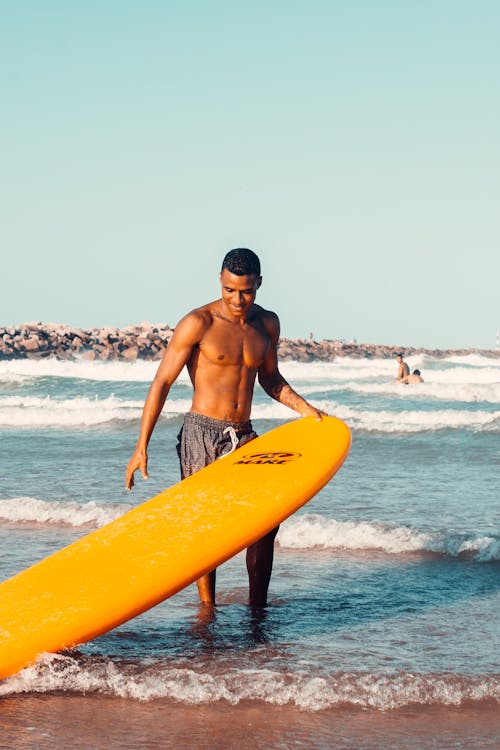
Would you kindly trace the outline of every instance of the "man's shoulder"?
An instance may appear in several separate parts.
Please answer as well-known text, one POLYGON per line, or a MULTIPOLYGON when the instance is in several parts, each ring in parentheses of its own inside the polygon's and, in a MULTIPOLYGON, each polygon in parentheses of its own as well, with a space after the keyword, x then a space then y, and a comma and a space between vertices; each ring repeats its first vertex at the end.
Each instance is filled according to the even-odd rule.
POLYGON ((183 318, 195 321, 204 322, 211 321, 213 314, 212 309, 214 304, 215 303, 211 302, 206 304, 199 307, 193 309, 187 313, 183 318))
POLYGON ((254 304, 254 321, 257 322, 266 330, 269 335, 279 335, 280 324, 278 316, 275 312, 266 309, 258 305, 254 304))
POLYGON ((260 305, 256 305, 254 301, 253 309, 256 316, 257 315, 260 317, 278 320, 276 313, 271 310, 267 310, 260 305))
POLYGON ((255 316, 262 320, 275 321, 279 321, 278 315, 274 312, 266 309, 255 303, 253 307, 255 316))
POLYGON ((191 335, 197 338, 212 324, 212 316, 211 307, 213 303, 209 303, 207 304, 193 309, 186 314, 179 322, 176 328, 176 330, 182 331, 185 335, 191 335))

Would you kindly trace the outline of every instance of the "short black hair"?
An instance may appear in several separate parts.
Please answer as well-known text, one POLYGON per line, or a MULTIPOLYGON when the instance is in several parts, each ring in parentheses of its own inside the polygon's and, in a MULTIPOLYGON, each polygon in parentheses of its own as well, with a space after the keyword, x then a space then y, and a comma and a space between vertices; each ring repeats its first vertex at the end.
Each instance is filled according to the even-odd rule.
POLYGON ((221 272, 226 268, 229 272, 239 276, 246 275, 254 275, 260 278, 261 272, 259 257, 251 250, 247 248, 236 248, 229 251, 225 256, 221 268, 221 272))
POLYGON ((419 369, 415 369, 413 372, 414 376, 415 375, 421 376, 419 375, 421 374, 419 369))

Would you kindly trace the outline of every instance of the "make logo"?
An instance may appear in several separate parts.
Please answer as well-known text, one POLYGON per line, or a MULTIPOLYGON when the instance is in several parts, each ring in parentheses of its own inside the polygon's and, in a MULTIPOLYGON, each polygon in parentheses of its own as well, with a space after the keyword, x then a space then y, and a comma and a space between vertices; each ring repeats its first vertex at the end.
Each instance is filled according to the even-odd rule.
POLYGON ((280 465, 288 463, 301 457, 301 453, 291 452, 286 452, 279 451, 274 452, 251 454, 245 454, 239 461, 234 462, 236 466, 238 464, 253 465, 280 465))

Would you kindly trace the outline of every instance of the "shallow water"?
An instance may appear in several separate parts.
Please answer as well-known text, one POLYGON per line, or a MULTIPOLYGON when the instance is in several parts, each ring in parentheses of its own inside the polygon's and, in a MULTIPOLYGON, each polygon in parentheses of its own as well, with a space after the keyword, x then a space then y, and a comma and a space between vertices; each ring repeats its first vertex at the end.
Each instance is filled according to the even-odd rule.
POLYGON ((388 750, 455 750, 459 748, 498 750, 500 736, 500 717, 494 706, 465 705, 460 708, 444 708, 440 706, 409 707, 388 712, 343 707, 334 711, 308 712, 298 711, 292 707, 268 707, 249 701, 232 707, 223 702, 193 706, 156 700, 143 703, 121 699, 111 696, 45 694, 40 696, 18 696, 3 700, 0 722, 1 747, 25 750, 35 747, 40 750, 70 747, 74 750, 105 750, 110 747, 131 750, 142 747, 152 750, 170 748, 214 748, 250 750, 258 748, 329 750, 388 750))
MULTIPOLYGON (((500 501, 500 360, 471 357, 450 359, 410 358, 409 365, 421 369, 426 382, 415 387, 393 384, 394 361, 338 360, 333 363, 283 363, 282 371, 296 389, 326 411, 344 419, 354 432, 349 458, 333 481, 280 528, 268 610, 254 613, 248 609, 244 555, 238 555, 219 569, 219 604, 211 615, 199 607, 194 586, 105 636, 64 655, 42 657, 38 664, 0 683, 0 715, 22 713, 27 700, 43 725, 44 706, 75 706, 79 717, 99 695, 105 711, 159 717, 174 710, 189 718, 195 737, 200 715, 213 724, 249 721, 256 716, 282 727, 282 747, 327 747, 333 724, 338 728, 337 747, 358 747, 355 727, 388 723, 421 726, 423 744, 428 712, 438 712, 443 728, 448 720, 443 712, 460 710, 470 717, 469 730, 480 725, 474 718, 500 700, 500 501), (310 741, 302 740, 298 725, 302 722, 310 741), (311 744, 311 734, 323 737, 320 744, 311 744), (295 726, 296 744, 286 727, 295 726)), ((174 387, 150 446, 150 478, 128 493, 123 489, 124 469, 136 439, 142 404, 156 366, 151 363, 49 362, 0 362, 0 575, 2 580, 179 480, 175 440, 191 395, 185 373, 174 387)), ((260 434, 295 416, 257 390, 252 419, 260 434)), ((472 747, 464 729, 462 738, 439 747, 472 747)))

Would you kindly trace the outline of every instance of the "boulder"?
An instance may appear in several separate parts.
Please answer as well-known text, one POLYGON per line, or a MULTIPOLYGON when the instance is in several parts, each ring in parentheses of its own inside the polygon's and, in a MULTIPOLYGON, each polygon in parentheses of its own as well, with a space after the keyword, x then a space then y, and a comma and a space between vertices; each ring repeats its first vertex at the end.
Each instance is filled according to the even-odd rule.
POLYGON ((132 347, 122 350, 121 354, 121 358, 127 361, 133 361, 137 360, 138 356, 138 349, 136 346, 132 346, 132 347))

